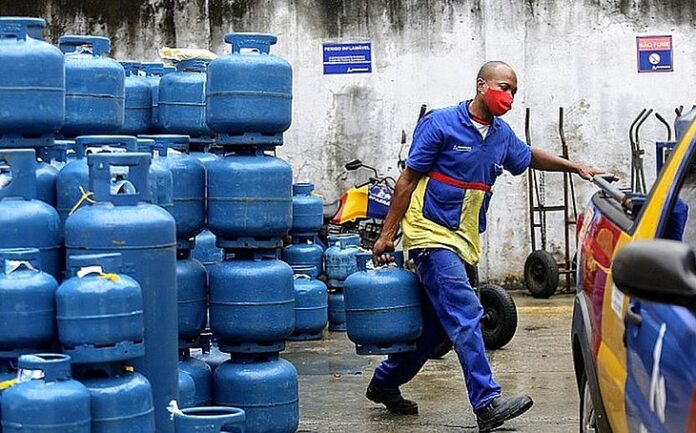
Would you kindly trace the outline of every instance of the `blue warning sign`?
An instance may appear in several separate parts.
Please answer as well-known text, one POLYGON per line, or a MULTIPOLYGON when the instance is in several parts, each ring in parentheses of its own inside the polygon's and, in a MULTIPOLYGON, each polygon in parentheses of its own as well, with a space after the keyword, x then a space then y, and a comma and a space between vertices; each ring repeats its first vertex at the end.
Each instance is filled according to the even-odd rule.
POLYGON ((324 74, 341 74, 372 73, 372 65, 371 42, 357 42, 355 43, 327 43, 323 44, 323 60, 324 74))

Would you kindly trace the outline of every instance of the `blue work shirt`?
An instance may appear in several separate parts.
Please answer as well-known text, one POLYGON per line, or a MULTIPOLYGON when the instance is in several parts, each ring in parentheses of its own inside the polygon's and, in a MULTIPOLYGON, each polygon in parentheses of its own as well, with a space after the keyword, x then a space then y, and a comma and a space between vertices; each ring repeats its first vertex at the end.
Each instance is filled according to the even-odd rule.
POLYGON ((491 196, 491 188, 504 169, 515 175, 523 173, 531 163, 531 149, 516 136, 508 124, 498 117, 493 117, 488 133, 484 139, 472 121, 468 110, 469 100, 456 106, 434 110, 424 116, 416 127, 412 145, 406 165, 412 169, 424 174, 412 196, 410 205, 402 222, 405 249, 422 248, 447 248, 454 251, 467 262, 474 265, 478 262, 481 252, 480 235, 486 228, 486 214, 491 196))

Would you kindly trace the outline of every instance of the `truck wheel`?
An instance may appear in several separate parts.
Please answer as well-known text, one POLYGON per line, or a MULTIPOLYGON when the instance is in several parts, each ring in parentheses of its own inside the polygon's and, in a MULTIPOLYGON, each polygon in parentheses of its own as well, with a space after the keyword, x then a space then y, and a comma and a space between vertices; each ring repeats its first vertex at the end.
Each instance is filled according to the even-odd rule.
POLYGON ((581 397, 580 406, 580 433, 598 433, 599 430, 597 426, 596 415, 594 408, 594 406, 585 373, 581 372, 580 389, 580 399, 581 397))
POLYGON ((516 331, 518 319, 516 305, 513 298, 506 290, 499 286, 492 284, 484 284, 479 287, 479 293, 480 299, 484 312, 481 322, 481 328, 485 347, 490 350, 495 350, 501 348, 510 342, 516 331))
POLYGON ((524 269, 524 281, 527 288, 533 297, 538 298, 548 298, 554 294, 557 289, 559 282, 559 271, 558 266, 553 256, 549 253, 543 250, 538 250, 531 253, 526 259, 524 269))

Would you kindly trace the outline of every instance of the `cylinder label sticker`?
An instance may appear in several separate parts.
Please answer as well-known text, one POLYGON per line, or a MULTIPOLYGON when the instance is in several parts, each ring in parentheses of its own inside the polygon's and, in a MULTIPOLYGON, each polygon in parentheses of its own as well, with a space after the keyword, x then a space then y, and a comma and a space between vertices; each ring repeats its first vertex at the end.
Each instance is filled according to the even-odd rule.
POLYGON ((33 380, 38 380, 44 378, 44 371, 39 369, 19 369, 17 379, 17 383, 21 383, 26 382, 33 380))

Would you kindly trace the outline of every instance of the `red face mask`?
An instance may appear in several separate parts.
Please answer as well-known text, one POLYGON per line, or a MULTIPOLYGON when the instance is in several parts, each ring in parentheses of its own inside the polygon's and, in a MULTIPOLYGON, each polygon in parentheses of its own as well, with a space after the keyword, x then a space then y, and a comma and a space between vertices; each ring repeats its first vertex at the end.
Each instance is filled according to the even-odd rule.
POLYGON ((490 113, 494 116, 500 116, 510 111, 513 101, 513 97, 508 92, 494 89, 489 87, 483 95, 484 100, 490 113))

